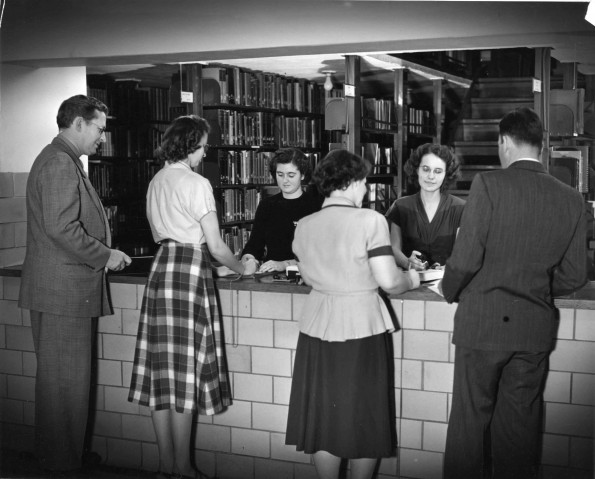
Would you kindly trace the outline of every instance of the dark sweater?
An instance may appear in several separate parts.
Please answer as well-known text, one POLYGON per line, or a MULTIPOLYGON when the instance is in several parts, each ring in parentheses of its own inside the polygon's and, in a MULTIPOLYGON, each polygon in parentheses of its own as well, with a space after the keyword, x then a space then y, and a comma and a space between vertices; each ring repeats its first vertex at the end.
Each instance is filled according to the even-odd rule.
POLYGON ((319 210, 321 206, 321 198, 307 192, 295 199, 285 199, 281 193, 262 200, 258 205, 252 231, 249 239, 241 255, 250 254, 260 261, 265 261, 269 260, 282 261, 294 258, 292 250, 292 243, 296 226, 299 219, 319 210))

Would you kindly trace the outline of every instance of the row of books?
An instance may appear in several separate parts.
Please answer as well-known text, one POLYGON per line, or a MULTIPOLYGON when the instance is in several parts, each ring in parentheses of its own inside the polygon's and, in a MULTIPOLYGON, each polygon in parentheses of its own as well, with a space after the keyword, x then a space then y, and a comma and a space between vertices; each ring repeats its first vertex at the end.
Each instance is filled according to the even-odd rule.
POLYGON ((391 191, 392 186, 388 184, 376 183, 368 183, 367 201, 369 202, 369 208, 373 209, 384 214, 390 206, 392 200, 391 191))
POLYGON ((395 157, 392 147, 385 147, 381 146, 377 143, 370 142, 361 144, 361 156, 368 161, 373 167, 373 173, 388 173, 394 165, 393 160, 395 157))
POLYGON ((102 199, 111 199, 117 197, 125 198, 130 197, 136 197, 143 198, 146 193, 146 187, 155 174, 161 169, 161 165, 149 159, 144 161, 138 160, 120 161, 116 163, 111 163, 98 160, 91 160, 89 163, 89 178, 95 189, 102 199))
POLYGON ((217 150, 220 179, 221 183, 225 185, 256 184, 270 184, 274 182, 269 172, 269 163, 272 152, 260 152, 252 150, 233 151, 217 150))
POLYGON ((118 157, 137 158, 152 157, 162 141, 165 130, 168 126, 164 124, 162 125, 154 125, 150 128, 133 128, 118 126, 108 126, 111 129, 105 132, 105 142, 101 144, 96 154, 102 157, 118 157))
POLYGON ((240 259, 242 251, 249 238, 251 231, 251 226, 245 227, 233 226, 231 227, 227 227, 221 228, 221 236, 223 240, 234 254, 237 259, 240 259))
POLYGON ((322 124, 321 120, 308 118, 296 117, 285 117, 281 116, 276 118, 277 131, 279 136, 277 143, 283 147, 312 148, 320 148, 322 140, 322 124))
POLYGON ((368 98, 361 97, 362 127, 366 128, 382 130, 395 130, 396 126, 394 123, 396 118, 393 101, 391 100, 368 98))
POLYGON ((217 110, 205 110, 204 115, 211 127, 211 142, 214 144, 219 144, 232 146, 236 145, 263 146, 275 146, 275 115, 271 113, 259 112, 245 112, 219 109, 217 110))
POLYGON ((248 189, 223 189, 221 192, 221 206, 220 210, 221 224, 253 220, 255 215, 256 209, 260 200, 261 196, 260 192, 254 188, 248 189))
POLYGON ((281 76, 276 74, 248 70, 237 67, 221 65, 210 65, 202 68, 203 100, 205 104, 229 104, 281 110, 291 110, 312 113, 323 113, 324 101, 324 90, 321 85, 307 80, 281 76))
POLYGON ((110 229, 112 238, 116 238, 118 236, 119 232, 118 205, 114 205, 106 206, 104 204, 104 208, 110 229))
POLYGON ((431 134, 433 129, 433 125, 431 119, 431 115, 430 111, 426 110, 419 109, 412 107, 407 107, 407 117, 406 122, 408 126, 407 129, 408 133, 419 134, 431 134))

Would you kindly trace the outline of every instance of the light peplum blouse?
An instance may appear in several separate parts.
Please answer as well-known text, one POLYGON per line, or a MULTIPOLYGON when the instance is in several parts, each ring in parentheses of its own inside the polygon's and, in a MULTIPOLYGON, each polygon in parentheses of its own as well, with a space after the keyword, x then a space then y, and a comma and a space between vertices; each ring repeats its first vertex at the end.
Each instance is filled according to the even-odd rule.
POLYGON ((368 337, 373 335, 394 331, 394 324, 390 313, 378 290, 379 286, 373 277, 369 262, 370 257, 382 255, 392 256, 388 224, 384 217, 373 210, 358 208, 345 198, 326 198, 320 211, 303 218, 298 222, 292 247, 297 258, 300 272, 306 283, 312 287, 299 318, 299 328, 302 333, 327 341, 343 341, 368 337))

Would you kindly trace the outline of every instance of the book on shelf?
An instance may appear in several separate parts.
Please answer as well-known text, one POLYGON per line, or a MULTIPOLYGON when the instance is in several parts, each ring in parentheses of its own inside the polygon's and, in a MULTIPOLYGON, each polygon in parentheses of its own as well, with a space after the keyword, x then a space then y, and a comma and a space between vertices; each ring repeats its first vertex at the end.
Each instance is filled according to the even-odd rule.
POLYGON ((372 164, 372 174, 389 174, 392 172, 393 160, 393 149, 390 147, 384 147, 375 142, 361 143, 361 156, 372 164))
POLYGON ((254 188, 248 189, 223 189, 221 192, 221 212, 220 210, 221 226, 227 223, 231 223, 254 220, 256 209, 260 200, 260 192, 254 188))
POLYGON ((395 128, 393 124, 395 116, 394 113, 394 105, 392 100, 368 98, 361 97, 362 127, 371 129, 382 130, 391 130, 395 128))
POLYGON ((219 167, 219 174, 221 185, 237 185, 260 184, 267 184, 271 182, 270 174, 268 170, 268 166, 272 152, 260 152, 252 150, 231 151, 223 150, 217 150, 217 160, 219 167))
POLYGON ((251 225, 246 226, 234 226, 221 228, 221 237, 233 253, 236 258, 239 259, 242 251, 249 238, 251 231, 251 225))
POLYGON ((250 70, 232 66, 220 65, 210 65, 202 67, 202 80, 203 100, 205 105, 222 104, 236 105, 259 108, 266 108, 280 110, 290 110, 302 112, 321 114, 322 110, 324 91, 322 87, 316 83, 308 80, 292 78, 270 73, 250 70))

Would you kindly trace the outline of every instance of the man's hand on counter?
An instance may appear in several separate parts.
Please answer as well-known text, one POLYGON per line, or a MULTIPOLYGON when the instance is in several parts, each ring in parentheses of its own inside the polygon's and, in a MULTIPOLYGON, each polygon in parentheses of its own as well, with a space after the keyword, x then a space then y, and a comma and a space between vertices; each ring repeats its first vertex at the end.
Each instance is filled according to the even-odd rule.
POLYGON ((110 249, 110 256, 106 264, 106 268, 113 271, 120 271, 132 262, 131 258, 123 252, 115 249, 110 249))

